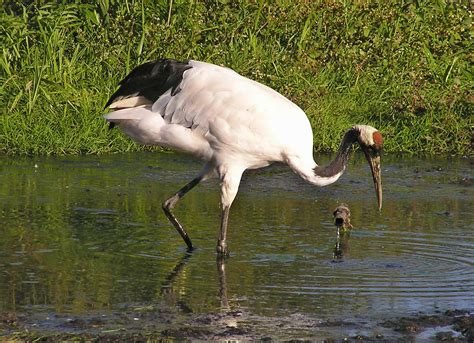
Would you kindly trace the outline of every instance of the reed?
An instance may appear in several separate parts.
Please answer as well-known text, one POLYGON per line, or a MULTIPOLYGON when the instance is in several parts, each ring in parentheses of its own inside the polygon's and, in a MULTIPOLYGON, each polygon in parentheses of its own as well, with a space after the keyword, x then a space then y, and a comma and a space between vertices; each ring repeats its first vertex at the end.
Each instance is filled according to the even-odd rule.
POLYGON ((109 131, 102 117, 104 104, 120 79, 138 64, 160 57, 203 60, 231 67, 242 74, 271 86, 298 104, 307 112, 314 129, 317 150, 335 150, 344 129, 355 123, 371 124, 385 133, 385 151, 438 154, 472 155, 473 104, 470 29, 473 5, 466 1, 302 1, 278 1, 271 4, 263 1, 132 1, 102 0, 92 4, 49 3, 44 1, 8 2, 3 5, 0 16, 2 51, 0 55, 0 152, 6 154, 90 154, 150 149, 136 145, 117 130, 109 131))

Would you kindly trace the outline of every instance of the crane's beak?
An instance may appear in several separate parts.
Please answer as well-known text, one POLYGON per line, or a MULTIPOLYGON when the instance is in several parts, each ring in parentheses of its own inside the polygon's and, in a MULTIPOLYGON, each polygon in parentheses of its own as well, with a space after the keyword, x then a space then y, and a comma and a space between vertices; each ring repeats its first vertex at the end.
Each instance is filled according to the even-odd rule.
POLYGON ((382 190, 381 175, 380 156, 379 152, 375 152, 375 151, 365 148, 361 150, 363 150, 366 157, 369 163, 371 170, 373 178, 378 204, 379 211, 382 207, 382 190))

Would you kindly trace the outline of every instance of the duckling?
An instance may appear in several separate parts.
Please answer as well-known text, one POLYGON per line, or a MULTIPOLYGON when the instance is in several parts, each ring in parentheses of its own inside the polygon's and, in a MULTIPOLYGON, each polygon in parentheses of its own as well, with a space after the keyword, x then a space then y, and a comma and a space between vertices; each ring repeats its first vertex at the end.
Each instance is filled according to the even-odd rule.
POLYGON ((335 220, 334 224, 339 228, 344 230, 353 228, 352 224, 350 222, 350 211, 348 205, 344 203, 342 203, 338 206, 337 206, 333 213, 334 219, 335 220))

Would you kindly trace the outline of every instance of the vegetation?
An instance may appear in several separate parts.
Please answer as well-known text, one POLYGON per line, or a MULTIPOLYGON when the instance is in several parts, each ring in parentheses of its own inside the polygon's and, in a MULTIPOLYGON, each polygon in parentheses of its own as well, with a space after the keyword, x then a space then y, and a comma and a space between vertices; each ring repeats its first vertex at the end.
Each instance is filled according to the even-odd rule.
POLYGON ((372 124, 384 133, 386 151, 472 155, 472 115, 473 110, 472 45, 470 32, 473 3, 465 0, 453 1, 363 1, 326 0, 314 1, 186 1, 182 0, 138 1, 101 0, 97 2, 10 1, 3 4, 1 16, 0 97, 0 152, 10 154, 68 154, 128 151, 143 149, 115 130, 109 131, 101 116, 105 102, 120 80, 134 67, 143 62, 161 57, 203 60, 231 67, 242 74, 271 86, 301 106, 309 116, 314 129, 316 150, 335 150, 344 129, 355 123, 372 124))

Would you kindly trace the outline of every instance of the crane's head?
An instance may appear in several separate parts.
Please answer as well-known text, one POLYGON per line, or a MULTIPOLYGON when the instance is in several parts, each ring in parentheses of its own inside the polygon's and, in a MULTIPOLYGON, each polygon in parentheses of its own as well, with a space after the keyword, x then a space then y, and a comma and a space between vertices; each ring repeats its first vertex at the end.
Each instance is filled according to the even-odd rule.
POLYGON ((370 126, 366 125, 356 125, 353 129, 359 131, 358 142, 368 161, 370 166, 373 178, 375 189, 377 197, 379 210, 382 208, 382 190, 381 177, 380 158, 380 154, 382 149, 383 141, 381 133, 376 129, 370 126))

